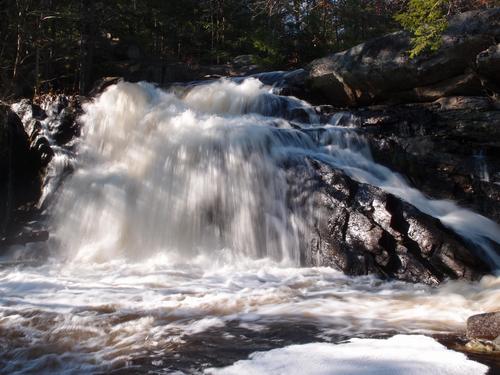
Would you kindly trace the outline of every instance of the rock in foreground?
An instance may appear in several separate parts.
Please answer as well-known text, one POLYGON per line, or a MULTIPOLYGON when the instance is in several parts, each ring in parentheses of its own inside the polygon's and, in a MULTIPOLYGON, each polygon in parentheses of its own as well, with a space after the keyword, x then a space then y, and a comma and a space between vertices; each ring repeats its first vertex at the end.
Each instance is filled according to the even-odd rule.
POLYGON ((500 312, 492 312, 490 313, 475 315, 468 318, 467 323, 467 337, 470 339, 475 339, 494 340, 498 337, 500 337, 500 312))

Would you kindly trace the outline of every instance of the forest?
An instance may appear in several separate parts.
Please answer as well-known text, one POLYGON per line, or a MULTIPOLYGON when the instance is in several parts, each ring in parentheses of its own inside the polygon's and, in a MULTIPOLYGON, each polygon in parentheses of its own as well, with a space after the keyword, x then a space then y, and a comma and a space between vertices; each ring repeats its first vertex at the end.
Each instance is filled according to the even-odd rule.
MULTIPOLYGON (((248 0, 65 0, 4 0, 0 12, 3 21, 0 25, 0 98, 11 98, 35 95, 40 92, 59 91, 86 94, 95 80, 103 76, 124 75, 124 71, 140 70, 146 66, 161 73, 173 66, 192 67, 224 64, 240 55, 252 55, 255 63, 267 69, 287 69, 306 64, 315 58, 345 49, 370 38, 405 27, 410 29, 418 23, 424 7, 424 18, 428 16, 425 9, 439 9, 437 20, 465 10, 493 6, 497 0, 248 0)), ((153 73, 140 78, 156 81, 164 80, 153 73)))

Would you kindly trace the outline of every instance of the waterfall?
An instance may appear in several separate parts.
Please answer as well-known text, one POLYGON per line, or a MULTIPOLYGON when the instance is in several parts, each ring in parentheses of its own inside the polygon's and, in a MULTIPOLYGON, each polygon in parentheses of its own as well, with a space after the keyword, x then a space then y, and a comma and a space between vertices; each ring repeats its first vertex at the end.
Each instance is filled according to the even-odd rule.
MULTIPOLYGON (((461 354, 447 350, 431 338, 413 334, 446 334, 447 340, 458 337, 470 315, 499 309, 500 278, 487 274, 479 282, 446 281, 436 287, 368 276, 351 277, 331 267, 312 267, 301 263, 318 213, 307 185, 315 163, 339 171, 358 182, 372 184, 409 202, 488 252, 491 264, 498 267, 498 255, 489 246, 500 242, 500 230, 496 223, 447 201, 431 200, 412 187, 401 176, 374 162, 367 143, 347 113, 337 114, 323 124, 311 105, 295 98, 281 96, 255 78, 240 80, 222 80, 165 91, 147 83, 118 83, 85 105, 80 121, 82 135, 70 149, 61 151, 45 194, 51 234, 49 260, 26 262, 21 248, 18 257, 0 258, 0 371, 7 373, 217 373, 219 367, 235 365, 223 370, 238 372, 241 365, 253 367, 261 362, 241 363, 252 352, 264 351, 274 365, 274 356, 286 353, 309 367, 309 350, 320 348, 327 361, 343 350, 353 354, 361 346, 384 365, 396 350, 406 356, 398 364, 411 360, 408 345, 419 351, 424 348, 436 357, 451 356, 445 365, 471 365, 486 371, 486 366, 469 364, 461 354), (59 188, 58 170, 65 170, 67 164, 73 171, 59 188), (376 353, 390 346, 383 358, 376 353), (344 343, 353 337, 358 343, 344 343), (400 334, 387 341, 382 338, 400 334)), ((334 362, 323 368, 338 368, 334 362)), ((365 362, 348 359, 365 367, 365 362)))
POLYGON ((227 249, 237 258, 269 258, 297 266, 314 217, 307 203, 300 207, 291 207, 288 201, 289 188, 283 165, 291 161, 302 162, 307 158, 316 159, 342 170, 355 180, 376 186, 405 200, 424 212, 435 217, 464 237, 482 247, 495 268, 500 268, 500 258, 492 246, 492 242, 500 243, 500 228, 496 223, 447 201, 431 200, 407 184, 403 177, 374 162, 366 142, 353 128, 335 126, 342 116, 337 115, 327 124, 319 124, 319 117, 309 104, 296 98, 279 96, 254 77, 241 81, 220 80, 208 84, 196 85, 181 93, 167 92, 146 83, 119 83, 85 106, 82 119, 83 131, 79 147, 79 160, 74 174, 66 183, 56 207, 55 219, 56 237, 70 257, 103 261, 122 256, 136 258, 166 250, 188 259, 200 254, 209 254, 215 249, 227 249))

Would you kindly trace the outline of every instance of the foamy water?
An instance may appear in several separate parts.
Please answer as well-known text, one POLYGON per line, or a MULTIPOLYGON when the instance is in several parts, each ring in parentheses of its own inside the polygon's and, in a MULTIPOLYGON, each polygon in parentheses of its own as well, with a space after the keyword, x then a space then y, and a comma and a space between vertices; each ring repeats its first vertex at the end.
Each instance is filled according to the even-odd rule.
POLYGON ((232 365, 222 369, 208 369, 206 373, 216 375, 263 375, 267 374, 300 375, 304 374, 317 375, 359 375, 368 373, 372 375, 419 375, 423 373, 429 374, 450 375, 462 374, 475 375, 485 374, 488 370, 487 366, 468 360, 465 355, 448 350, 430 338, 423 336, 410 336, 398 335, 386 340, 362 339, 354 339, 347 343, 336 345, 320 343, 301 345, 296 345, 261 353, 257 352, 251 355, 249 360, 241 360, 232 365))
POLYGON ((127 368, 142 371, 153 369, 181 370, 187 373, 209 366, 227 365, 223 359, 244 359, 247 353, 243 350, 238 358, 229 348, 246 344, 251 352, 280 347, 284 344, 320 341, 334 342, 351 337, 369 337, 391 333, 463 333, 466 318, 472 314, 500 310, 500 279, 488 276, 478 283, 451 282, 438 288, 395 282, 384 282, 372 277, 351 278, 329 268, 288 268, 265 259, 257 261, 240 259, 238 268, 233 265, 234 260, 223 252, 212 259, 212 267, 207 267, 207 260, 200 257, 187 264, 163 255, 154 256, 146 262, 117 261, 103 264, 52 263, 36 267, 20 266, 3 268, 0 273, 0 294, 1 364, 7 374, 17 371, 84 371, 93 372, 127 368), (195 357, 202 363, 197 364, 191 350, 200 340, 206 344, 195 357), (249 345, 254 339, 258 344, 249 345))
POLYGON ((31 249, 19 248, 4 257, 0 272, 0 370, 6 373, 174 372, 200 373, 207 369, 228 366, 254 352, 320 341, 336 343, 354 337, 386 337, 399 333, 410 334, 463 333, 466 318, 475 313, 500 310, 500 278, 489 276, 476 283, 448 282, 436 288, 393 281, 382 281, 371 276, 350 278, 331 268, 300 268, 301 255, 315 216, 307 201, 301 206, 289 207, 289 182, 282 166, 290 160, 300 162, 309 156, 341 169, 358 181, 371 183, 410 202, 482 248, 494 269, 500 262, 490 243, 500 243, 500 228, 492 221, 447 201, 432 201, 407 184, 402 177, 373 162, 366 142, 355 130, 337 127, 335 123, 318 124, 318 117, 310 105, 297 99, 278 96, 254 78, 237 83, 225 80, 195 87, 178 96, 145 83, 114 85, 85 109, 73 174, 59 191, 46 190, 43 197, 54 196, 55 203, 49 210, 51 221, 50 259, 45 262, 30 262, 31 249), (313 138, 297 128, 320 130, 313 138))

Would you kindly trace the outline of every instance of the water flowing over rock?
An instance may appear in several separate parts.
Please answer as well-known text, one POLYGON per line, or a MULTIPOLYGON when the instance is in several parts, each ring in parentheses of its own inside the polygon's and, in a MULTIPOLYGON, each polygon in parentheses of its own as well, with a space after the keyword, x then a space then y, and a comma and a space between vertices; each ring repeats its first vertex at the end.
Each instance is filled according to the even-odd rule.
POLYGON ((363 129, 368 140, 375 160, 406 176, 412 184, 430 196, 457 201, 463 206, 471 208, 496 221, 500 222, 500 111, 495 109, 493 100, 483 97, 448 97, 427 105, 377 106, 353 110, 353 118, 348 122, 363 129))
POLYGON ((39 105, 27 99, 24 99, 12 105, 12 109, 18 115, 29 138, 30 148, 40 161, 38 167, 41 180, 39 199, 36 203, 38 207, 45 207, 47 197, 56 190, 65 175, 71 171, 70 159, 72 154, 74 140, 80 135, 79 125, 76 119, 81 111, 78 97, 69 97, 62 95, 47 95, 39 98, 39 105))
POLYGON ((329 265, 353 275, 373 274, 410 281, 436 284, 447 278, 475 279, 499 265, 494 243, 500 242, 500 231, 497 224, 448 202, 432 201, 411 187, 398 175, 372 161, 368 144, 355 130, 319 123, 319 116, 307 103, 291 97, 277 96, 255 78, 234 82, 226 80, 191 87, 183 91, 165 92, 145 83, 133 84, 122 82, 110 87, 95 101, 86 105, 79 166, 65 186, 55 208, 56 237, 62 249, 71 249, 70 258, 104 261, 123 256, 135 258, 167 248, 182 257, 191 258, 217 249, 228 249, 235 257, 270 258, 293 265, 329 265), (471 219, 475 225, 464 224, 471 219))
POLYGON ((44 225, 43 211, 47 206, 46 198, 56 190, 65 174, 70 170, 68 158, 71 153, 71 142, 79 133, 76 117, 78 113, 78 105, 74 100, 64 96, 49 96, 44 97, 40 105, 34 103, 30 100, 24 99, 14 104, 9 108, 1 108, 6 115, 1 119, 4 144, 0 148, 6 154, 2 168, 2 181, 6 181, 2 189, 2 195, 6 197, 2 211, 3 221, 2 240, 0 246, 5 247, 15 244, 25 244, 31 242, 42 242, 48 240, 48 232, 44 225))
MULTIPOLYGON (((409 335, 422 332, 447 334, 456 339, 465 329, 465 319, 472 314, 500 308, 498 299, 499 277, 487 275, 477 282, 466 282, 499 269, 500 261, 495 247, 500 243, 499 225, 450 201, 431 199, 415 188, 401 175, 374 161, 359 115, 346 112, 320 113, 305 101, 275 94, 282 88, 266 86, 257 77, 190 84, 164 91, 149 83, 117 82, 83 104, 83 112, 76 124, 71 120, 78 110, 62 97, 37 106, 29 102, 17 107, 34 142, 43 136, 54 153, 44 168, 43 191, 37 204, 45 215, 43 224, 51 231, 47 242, 11 247, 0 256, 0 331, 0 368, 9 373, 32 371, 105 373, 198 372, 230 365, 252 353, 290 345, 327 341, 328 351, 335 351, 350 338, 357 337, 374 349, 407 343, 402 355, 419 342, 433 353, 446 354, 471 366, 471 372, 487 368, 443 347, 431 338, 409 335), (46 256, 35 258, 40 249, 46 249, 46 256)), ((26 141, 24 149, 41 159, 44 155, 26 141)), ((442 367, 456 374, 457 363, 441 360, 442 367)), ((390 349, 383 356, 394 357, 390 349)))
POLYGON ((494 84, 498 78, 495 62, 497 40, 500 36, 500 7, 487 10, 466 12, 452 18, 443 36, 443 44, 436 53, 420 55, 413 59, 409 59, 407 51, 411 49, 409 33, 398 32, 371 40, 347 50, 312 62, 308 67, 310 72, 307 83, 312 95, 318 100, 339 106, 351 106, 368 105, 383 102, 413 102, 432 101, 444 96, 469 95, 483 95, 485 90, 492 89, 490 82, 494 84))

